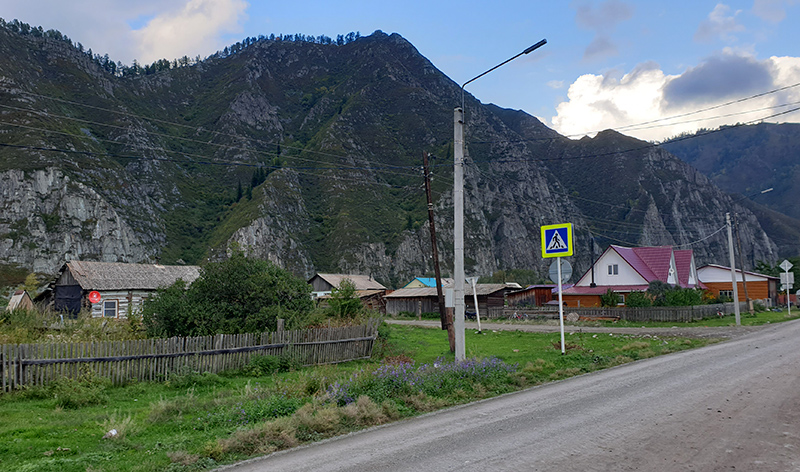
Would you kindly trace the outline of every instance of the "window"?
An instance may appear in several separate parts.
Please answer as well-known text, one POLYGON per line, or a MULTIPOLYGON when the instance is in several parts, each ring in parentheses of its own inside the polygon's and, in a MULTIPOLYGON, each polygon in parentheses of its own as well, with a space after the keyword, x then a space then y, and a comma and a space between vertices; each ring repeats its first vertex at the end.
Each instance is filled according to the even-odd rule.
POLYGON ((116 318, 118 309, 118 300, 107 300, 103 302, 103 316, 106 317, 116 318))
POLYGON ((609 264, 608 267, 608 275, 617 275, 619 274, 618 265, 619 264, 609 264))
POLYGON ((619 296, 619 301, 617 305, 620 306, 624 306, 625 304, 625 294, 620 293, 616 294, 619 296))
POLYGON ((733 290, 720 290, 719 293, 719 298, 732 300, 733 298, 733 290))

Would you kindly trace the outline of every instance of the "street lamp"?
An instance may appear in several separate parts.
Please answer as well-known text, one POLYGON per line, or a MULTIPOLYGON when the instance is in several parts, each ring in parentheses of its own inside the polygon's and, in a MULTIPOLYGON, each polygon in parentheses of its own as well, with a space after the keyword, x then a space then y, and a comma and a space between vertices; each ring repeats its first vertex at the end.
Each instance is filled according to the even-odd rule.
POLYGON ((465 281, 464 266, 464 228, 463 221, 464 215, 463 178, 464 144, 463 132, 464 122, 464 93, 466 85, 487 74, 522 55, 528 54, 548 42, 544 39, 514 56, 469 80, 461 86, 462 104, 454 110, 454 233, 454 306, 455 356, 456 360, 465 360, 465 313, 464 290, 465 281))

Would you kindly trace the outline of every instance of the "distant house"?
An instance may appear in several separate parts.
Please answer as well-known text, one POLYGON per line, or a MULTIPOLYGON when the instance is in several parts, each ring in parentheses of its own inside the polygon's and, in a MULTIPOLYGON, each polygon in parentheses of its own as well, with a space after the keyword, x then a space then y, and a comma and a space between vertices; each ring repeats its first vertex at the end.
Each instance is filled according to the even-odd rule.
POLYGON ((609 289, 620 296, 620 305, 624 305, 626 296, 635 291, 646 291, 651 282, 658 281, 684 288, 705 288, 700 281, 691 250, 675 250, 669 246, 653 247, 637 247, 633 248, 610 245, 595 263, 578 281, 575 285, 561 292, 565 306, 576 307, 584 306, 588 307, 601 305, 601 298, 609 289))
MULTIPOLYGON (((386 290, 356 290, 355 294, 361 302, 363 307, 369 310, 385 314, 386 312, 386 303, 384 297, 386 290)), ((320 306, 327 306, 332 296, 329 294, 317 297, 320 306)))
POLYGON ((26 290, 17 290, 12 296, 8 303, 6 307, 6 311, 13 311, 19 309, 26 310, 30 310, 34 308, 33 301, 29 295, 26 290))
MULTIPOLYGON (((415 314, 439 312, 438 297, 436 287, 424 287, 422 288, 404 288, 396 290, 386 295, 386 313, 390 315, 396 315, 402 312, 410 312, 415 314)), ((506 284, 476 284, 476 290, 478 297, 478 303, 481 315, 488 317, 501 316, 505 301, 505 293, 511 290, 506 284)), ((465 307, 467 311, 475 311, 473 293, 471 285, 465 284, 465 307)))
MULTIPOLYGON (((730 267, 709 264, 699 268, 697 272, 700 280, 716 297, 725 297, 733 300, 733 287, 730 267)), ((776 304, 778 300, 778 290, 780 278, 753 272, 745 271, 744 278, 747 288, 747 295, 752 300, 769 300, 768 304, 776 304)), ((744 285, 742 271, 738 268, 736 272, 737 288, 739 301, 745 301, 744 285)))
POLYGON ((531 285, 523 289, 510 292, 505 296, 509 306, 515 306, 519 307, 530 306, 544 306, 553 299, 555 289, 557 297, 557 285, 549 284, 531 285))
POLYGON ((140 308, 142 301, 159 288, 168 286, 181 279, 190 284, 200 276, 200 268, 196 266, 167 266, 155 264, 137 264, 79 261, 71 261, 64 264, 46 291, 36 299, 43 299, 57 311, 66 312, 75 317, 83 309, 90 309, 93 317, 126 318, 128 312, 133 312, 140 308), (99 299, 93 298, 99 295, 99 299))
MULTIPOLYGON (((404 288, 418 288, 431 287, 436 288, 436 278, 427 278, 417 277, 403 287, 404 288)), ((452 287, 454 284, 454 279, 450 278, 441 278, 443 288, 444 287, 452 287)))
POLYGON ((338 288, 343 280, 348 279, 354 284, 357 291, 376 290, 387 290, 387 288, 375 280, 370 276, 364 275, 342 274, 328 274, 316 273, 308 282, 312 287, 312 293, 315 298, 330 294, 334 288, 338 288))

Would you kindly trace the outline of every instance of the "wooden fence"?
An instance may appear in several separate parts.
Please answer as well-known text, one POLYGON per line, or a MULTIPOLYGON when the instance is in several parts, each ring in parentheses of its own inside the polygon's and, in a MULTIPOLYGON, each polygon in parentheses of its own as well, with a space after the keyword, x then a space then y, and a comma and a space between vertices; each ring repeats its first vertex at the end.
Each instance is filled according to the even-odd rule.
POLYGON ((340 327, 244 334, 118 341, 0 345, 0 372, 2 393, 25 386, 42 385, 62 377, 77 378, 87 367, 100 377, 109 378, 116 386, 129 381, 154 381, 165 380, 172 374, 186 370, 215 373, 240 368, 248 364, 251 357, 257 355, 291 355, 304 365, 337 363, 370 357, 377 332, 378 321, 374 320, 360 326, 340 327))
MULTIPOLYGON (((729 314, 734 312, 734 303, 729 303, 681 307, 643 307, 639 308, 631 307, 564 307, 564 314, 575 313, 584 318, 615 318, 635 322, 650 321, 673 322, 687 322, 700 320, 704 318, 716 316, 718 313, 729 314)), ((548 306, 544 307, 520 308, 506 308, 503 315, 511 318, 515 314, 523 314, 532 317, 558 318, 558 306, 548 306)), ((745 302, 740 302, 740 309, 743 313, 747 308, 745 302)))

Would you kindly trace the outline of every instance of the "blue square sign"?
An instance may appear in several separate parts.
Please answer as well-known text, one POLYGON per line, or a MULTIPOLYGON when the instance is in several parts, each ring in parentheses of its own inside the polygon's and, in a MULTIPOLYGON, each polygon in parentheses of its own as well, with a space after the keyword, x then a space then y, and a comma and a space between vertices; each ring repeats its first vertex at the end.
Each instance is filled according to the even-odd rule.
POLYGON ((572 223, 565 223, 563 224, 541 226, 542 258, 573 256, 572 227, 572 223))

